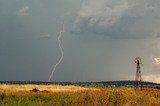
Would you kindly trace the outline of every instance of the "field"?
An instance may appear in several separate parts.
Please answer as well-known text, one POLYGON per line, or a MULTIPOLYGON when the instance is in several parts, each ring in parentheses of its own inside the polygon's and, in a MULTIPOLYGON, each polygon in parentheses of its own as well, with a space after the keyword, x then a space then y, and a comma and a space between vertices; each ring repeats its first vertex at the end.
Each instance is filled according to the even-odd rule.
POLYGON ((70 85, 66 86, 58 85, 45 85, 25 84, 0 84, 0 105, 3 106, 46 106, 73 105, 71 106, 78 105, 96 106, 107 105, 111 106, 114 105, 121 105, 128 106, 133 105, 131 106, 142 105, 149 105, 160 106, 160 91, 159 89, 149 88, 143 88, 142 90, 133 88, 134 87, 83 87, 70 85))

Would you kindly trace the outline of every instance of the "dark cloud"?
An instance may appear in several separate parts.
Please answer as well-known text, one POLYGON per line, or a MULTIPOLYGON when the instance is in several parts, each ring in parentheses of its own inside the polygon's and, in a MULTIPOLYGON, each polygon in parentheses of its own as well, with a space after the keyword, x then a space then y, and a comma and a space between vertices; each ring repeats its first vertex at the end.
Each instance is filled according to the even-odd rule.
POLYGON ((82 34, 85 33, 89 33, 99 35, 109 36, 113 38, 144 38, 157 36, 156 35, 158 32, 159 34, 160 20, 158 17, 160 17, 160 11, 159 13, 160 5, 160 1, 154 0, 151 1, 147 0, 143 0, 139 1, 135 0, 134 1, 130 0, 118 0, 120 1, 112 0, 113 1, 107 0, 99 0, 101 1, 93 0, 86 0, 88 1, 84 1, 79 11, 78 16, 75 22, 74 31, 76 33, 82 34))
MULTIPOLYGON (((64 52, 64 59, 61 65, 58 66, 53 76, 52 81, 91 81, 114 80, 122 80, 126 78, 126 76, 135 75, 135 66, 133 62, 133 59, 138 56, 143 57, 144 67, 143 73, 147 75, 147 70, 149 70, 151 74, 155 74, 151 71, 159 70, 159 66, 154 66, 155 62, 150 62, 155 57, 159 57, 160 49, 159 39, 155 39, 159 36, 159 5, 159 0, 92 0, 21 0, 0 0, 0 80, 37 80, 47 81, 52 70, 52 66, 56 64, 60 56, 59 51, 57 38, 63 21, 65 25, 65 31, 66 31, 61 39, 62 41, 64 52), (139 38, 137 39, 123 39, 125 38, 139 38), (112 40, 108 37, 117 38, 112 40), (147 37, 149 39, 138 39, 147 37), (72 34, 70 31, 73 25, 72 34), (149 38, 153 35, 153 39, 149 38), (104 36, 107 38, 101 37, 99 36, 104 36), (151 54, 153 57, 149 58, 151 54)), ((160 72, 156 71, 157 75, 160 72)))
POLYGON ((59 31, 61 21, 65 18, 67 20, 69 19, 66 15, 63 17, 66 12, 70 12, 75 11, 72 7, 77 7, 73 4, 79 5, 73 0, 64 1, 54 0, 46 0, 48 1, 40 0, 14 0, 8 1, 4 0, 0 0, 0 71, 0 80, 41 80, 46 81, 48 78, 51 70, 51 66, 56 63, 59 55, 59 51, 58 47, 57 38, 59 31), (48 39, 41 39, 46 38, 48 39))

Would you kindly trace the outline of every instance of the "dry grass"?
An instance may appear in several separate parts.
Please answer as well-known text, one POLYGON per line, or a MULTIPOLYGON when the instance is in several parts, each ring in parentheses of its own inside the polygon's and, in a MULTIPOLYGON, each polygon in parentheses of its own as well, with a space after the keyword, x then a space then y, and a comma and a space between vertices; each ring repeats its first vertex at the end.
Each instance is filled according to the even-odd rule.
POLYGON ((72 85, 68 86, 54 85, 34 85, 30 84, 22 85, 15 85, 1 84, 0 87, 0 92, 9 92, 7 93, 13 92, 17 92, 22 91, 20 92, 30 91, 34 89, 38 89, 40 91, 47 91, 55 93, 56 92, 75 92, 79 91, 92 90, 99 90, 96 88, 88 88, 77 86, 70 86, 72 85))
POLYGON ((90 88, 77 86, 70 86, 50 85, 28 85, 30 84, 22 85, 7 85, 3 84, 1 85, 0 86, 0 105, 11 105, 15 106, 20 105, 33 106, 31 105, 37 106, 41 105, 48 106, 56 104, 61 105, 86 105, 86 106, 90 105, 94 106, 101 105, 109 105, 109 106, 113 105, 136 106, 143 105, 152 106, 152 105, 156 106, 160 106, 160 90, 156 89, 149 88, 145 88, 142 90, 138 89, 136 90, 133 88, 122 87, 116 88, 93 88, 95 87, 90 88))

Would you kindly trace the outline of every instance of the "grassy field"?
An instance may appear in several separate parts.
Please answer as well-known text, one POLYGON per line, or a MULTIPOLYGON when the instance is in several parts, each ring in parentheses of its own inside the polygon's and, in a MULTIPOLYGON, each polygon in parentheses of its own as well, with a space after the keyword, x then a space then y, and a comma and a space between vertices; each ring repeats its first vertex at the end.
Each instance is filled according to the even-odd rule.
POLYGON ((30 85, 32 84, 18 85, 19 84, 11 85, 1 84, 0 87, 0 105, 3 106, 46 106, 73 105, 71 106, 78 105, 96 106, 107 105, 111 105, 109 106, 115 105, 134 106, 139 105, 156 106, 160 106, 160 90, 151 88, 143 88, 143 90, 131 88, 123 87, 111 87, 102 87, 104 88, 99 87, 93 88, 95 87, 90 87, 70 86, 50 85, 30 85))

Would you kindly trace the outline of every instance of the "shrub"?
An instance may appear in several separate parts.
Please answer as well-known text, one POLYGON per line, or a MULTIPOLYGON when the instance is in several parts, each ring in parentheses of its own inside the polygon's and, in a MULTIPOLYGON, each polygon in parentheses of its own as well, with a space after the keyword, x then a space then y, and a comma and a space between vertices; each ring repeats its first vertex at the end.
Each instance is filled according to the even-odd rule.
POLYGON ((37 92, 41 91, 37 88, 35 88, 29 91, 33 92, 37 92))

